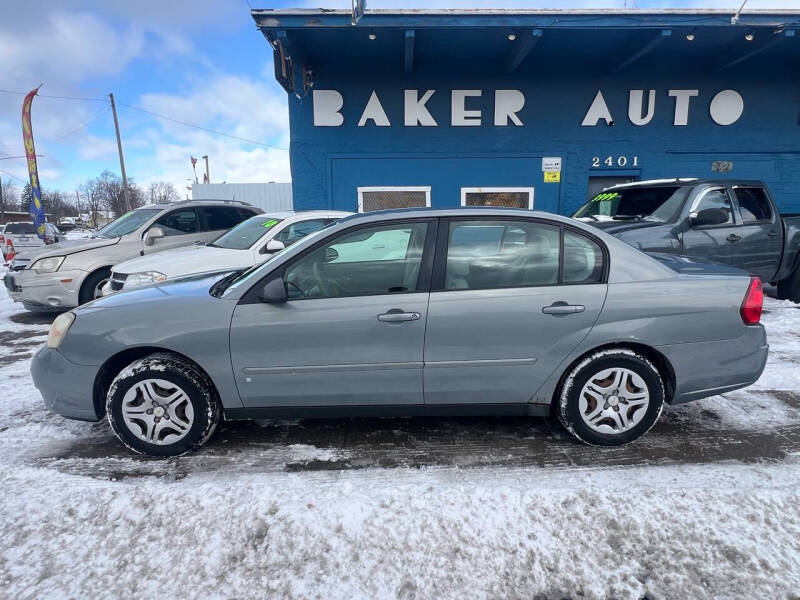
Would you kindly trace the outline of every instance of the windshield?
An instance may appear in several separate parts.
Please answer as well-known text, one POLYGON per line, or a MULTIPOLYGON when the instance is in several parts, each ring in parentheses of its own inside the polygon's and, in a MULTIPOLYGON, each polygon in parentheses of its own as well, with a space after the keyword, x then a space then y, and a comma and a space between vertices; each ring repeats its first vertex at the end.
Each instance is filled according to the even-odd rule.
POLYGON ((281 219, 276 219, 263 214, 246 220, 235 227, 224 233, 208 245, 214 247, 230 249, 248 249, 265 234, 281 222, 281 219))
POLYGON ((112 238, 124 236, 136 230, 146 222, 161 211, 163 209, 158 208, 156 209, 137 209, 127 213, 116 219, 104 227, 97 231, 93 237, 112 238))
POLYGON ((691 190, 691 186, 658 186, 644 187, 610 188, 598 194, 572 215, 576 218, 589 218, 593 220, 625 220, 642 219, 663 222, 671 222, 677 215, 691 190))
POLYGON ((6 226, 5 230, 5 234, 13 234, 32 235, 36 235, 36 231, 35 226, 31 223, 23 223, 10 223, 6 226))

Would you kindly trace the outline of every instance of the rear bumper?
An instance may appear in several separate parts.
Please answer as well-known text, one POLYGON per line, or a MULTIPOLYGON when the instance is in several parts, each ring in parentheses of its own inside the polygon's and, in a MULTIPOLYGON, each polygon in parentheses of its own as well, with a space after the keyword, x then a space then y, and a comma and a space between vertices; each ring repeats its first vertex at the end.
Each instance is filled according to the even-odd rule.
POLYGON ((670 362, 675 372, 676 388, 671 404, 679 404, 749 386, 759 379, 765 367, 769 348, 764 327, 758 325, 749 327, 741 337, 729 340, 668 345, 656 347, 670 362))
POLYGON ((37 352, 31 364, 31 373, 33 381, 43 398, 46 406, 50 411, 71 419, 87 421, 98 421, 103 417, 96 412, 94 402, 94 382, 100 367, 79 365, 68 360, 60 353, 43 345, 37 352))
POLYGON ((58 310, 77 307, 80 286, 87 273, 79 270, 67 271, 58 271, 54 273, 40 274, 26 268, 26 270, 11 272, 7 275, 13 278, 13 289, 6 285, 10 298, 15 301, 23 303, 28 308, 44 310, 58 310))

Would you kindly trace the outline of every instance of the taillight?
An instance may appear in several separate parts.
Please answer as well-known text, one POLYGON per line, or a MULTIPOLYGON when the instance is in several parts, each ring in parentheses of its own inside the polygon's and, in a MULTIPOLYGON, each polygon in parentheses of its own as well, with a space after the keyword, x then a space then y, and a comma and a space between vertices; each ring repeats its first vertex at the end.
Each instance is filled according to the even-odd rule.
POLYGON ((759 323, 761 318, 764 296, 762 284, 759 278, 752 277, 746 294, 740 308, 740 314, 743 321, 746 325, 754 325, 759 323))
POLYGON ((4 235, 0 234, 0 245, 2 245, 6 242, 5 241, 4 235))

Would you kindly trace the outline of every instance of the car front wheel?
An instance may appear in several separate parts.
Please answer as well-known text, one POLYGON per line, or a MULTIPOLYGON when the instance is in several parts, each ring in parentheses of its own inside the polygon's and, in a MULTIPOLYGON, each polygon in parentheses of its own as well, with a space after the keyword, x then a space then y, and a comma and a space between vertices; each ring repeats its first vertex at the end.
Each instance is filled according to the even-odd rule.
POLYGON ((129 448, 138 453, 160 456, 174 456, 187 453, 201 446, 211 437, 221 418, 221 406, 212 383, 199 369, 181 357, 165 353, 157 353, 135 361, 122 370, 113 381, 107 394, 106 407, 108 421, 115 435, 129 448))
POLYGON ((610 349, 596 352, 582 360, 567 373, 558 398, 558 416, 563 425, 578 439, 591 445, 616 446, 630 443, 645 433, 654 425, 661 413, 665 398, 665 387, 660 373, 648 359, 639 353, 626 349, 610 349))

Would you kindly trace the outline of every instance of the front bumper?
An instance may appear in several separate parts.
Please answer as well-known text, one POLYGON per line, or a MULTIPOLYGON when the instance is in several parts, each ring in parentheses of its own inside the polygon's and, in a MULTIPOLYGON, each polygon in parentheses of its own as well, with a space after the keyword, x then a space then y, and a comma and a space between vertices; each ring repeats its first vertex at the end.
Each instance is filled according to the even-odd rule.
POLYGON ((102 417, 95 408, 94 397, 94 382, 100 367, 79 365, 68 360, 59 352, 43 345, 37 352, 31 363, 31 374, 35 385, 42 395, 46 406, 50 411, 71 419, 87 421, 99 421, 102 417))
POLYGON ((656 347, 666 356, 675 371, 676 389, 671 404, 679 404, 746 387, 756 382, 763 372, 767 361, 769 348, 764 327, 760 325, 748 327, 745 333, 738 338, 727 340, 669 345, 656 347))
POLYGON ((77 307, 80 287, 87 273, 79 270, 59 271, 52 273, 40 274, 32 270, 27 269, 20 271, 9 271, 3 279, 10 298, 15 301, 23 303, 26 307, 44 310, 58 310, 77 307))

